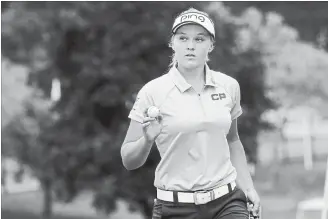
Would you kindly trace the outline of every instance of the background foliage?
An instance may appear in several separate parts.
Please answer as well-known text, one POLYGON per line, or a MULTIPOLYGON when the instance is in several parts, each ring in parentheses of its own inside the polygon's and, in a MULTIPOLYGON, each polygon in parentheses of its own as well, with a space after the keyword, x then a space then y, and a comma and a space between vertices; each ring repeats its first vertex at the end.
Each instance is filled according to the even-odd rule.
MULTIPOLYGON (((239 121, 239 132, 247 154, 249 162, 257 163, 257 136, 260 130, 270 128, 270 124, 260 119, 264 111, 275 107, 268 97, 268 88, 282 88, 283 92, 295 90, 292 81, 286 81, 279 76, 286 74, 284 69, 295 74, 297 64, 302 57, 295 58, 295 64, 284 63, 285 57, 295 52, 317 51, 315 47, 300 42, 297 31, 270 13, 264 14, 254 9, 245 11, 237 16, 221 3, 194 2, 38 2, 8 2, 2 4, 2 55, 12 62, 22 64, 29 68, 28 85, 34 90, 24 104, 24 112, 10 122, 5 128, 6 134, 5 148, 15 147, 8 151, 22 162, 30 166, 43 185, 45 193, 45 217, 51 214, 51 196, 48 191, 55 191, 57 198, 69 202, 83 189, 91 189, 95 191, 94 206, 109 212, 114 211, 116 199, 121 198, 131 204, 132 209, 140 210, 146 215, 150 215, 155 191, 153 184, 154 170, 159 160, 158 151, 154 149, 145 165, 136 171, 126 171, 122 165, 119 151, 129 122, 127 118, 136 94, 143 84, 167 72, 172 51, 167 46, 173 19, 177 14, 191 6, 206 10, 215 21, 217 34, 216 47, 210 56, 210 67, 223 72, 237 79, 241 85, 243 114, 239 121), (52 78, 58 78, 61 82, 62 97, 59 102, 53 103, 49 102, 52 78), (267 80, 268 76, 273 77, 269 85, 267 80), (277 86, 283 81, 287 82, 282 86, 277 86), (271 50, 274 48, 285 48, 282 50, 271 50)), ((317 66, 321 65, 326 56, 318 51, 317 66)), ((310 78, 307 71, 303 71, 306 76, 301 76, 300 82, 310 78)), ((318 74, 317 81, 322 81, 323 74, 318 74)))

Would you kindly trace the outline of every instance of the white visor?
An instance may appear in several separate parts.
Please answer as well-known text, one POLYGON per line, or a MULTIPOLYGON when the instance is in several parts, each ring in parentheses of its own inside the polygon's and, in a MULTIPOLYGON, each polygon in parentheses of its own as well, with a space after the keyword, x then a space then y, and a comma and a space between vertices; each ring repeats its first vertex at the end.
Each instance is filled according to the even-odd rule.
POLYGON ((172 32, 175 33, 178 28, 186 24, 190 24, 193 23, 201 25, 204 28, 214 37, 215 37, 215 32, 214 25, 211 19, 207 16, 201 13, 195 12, 188 12, 182 14, 175 19, 172 29, 172 32))

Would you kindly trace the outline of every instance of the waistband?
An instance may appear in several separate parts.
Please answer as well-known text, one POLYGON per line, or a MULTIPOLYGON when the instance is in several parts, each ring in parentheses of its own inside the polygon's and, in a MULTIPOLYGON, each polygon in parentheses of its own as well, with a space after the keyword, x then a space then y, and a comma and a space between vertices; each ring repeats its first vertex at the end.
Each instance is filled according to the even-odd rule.
POLYGON ((192 192, 185 192, 169 191, 158 189, 157 190, 157 198, 164 201, 172 202, 189 203, 193 203, 197 205, 201 204, 205 204, 216 199, 221 197, 231 192, 235 189, 236 185, 236 182, 232 182, 222 186, 212 189, 213 190, 208 190, 192 192))

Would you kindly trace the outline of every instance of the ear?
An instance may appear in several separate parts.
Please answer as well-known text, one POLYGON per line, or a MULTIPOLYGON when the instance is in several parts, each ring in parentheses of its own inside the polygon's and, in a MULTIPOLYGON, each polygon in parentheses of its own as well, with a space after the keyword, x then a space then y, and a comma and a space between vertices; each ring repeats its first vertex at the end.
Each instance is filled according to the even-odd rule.
POLYGON ((169 47, 170 48, 174 51, 175 51, 175 47, 173 41, 171 41, 171 43, 170 41, 168 45, 169 47))
POLYGON ((213 51, 214 47, 213 42, 210 46, 209 51, 209 53, 213 51))
POLYGON ((174 42, 174 35, 172 35, 169 43, 168 44, 169 48, 170 48, 174 51, 175 51, 174 44, 173 40, 174 42))
POLYGON ((168 45, 168 47, 173 49, 173 45, 172 42, 169 42, 168 45))

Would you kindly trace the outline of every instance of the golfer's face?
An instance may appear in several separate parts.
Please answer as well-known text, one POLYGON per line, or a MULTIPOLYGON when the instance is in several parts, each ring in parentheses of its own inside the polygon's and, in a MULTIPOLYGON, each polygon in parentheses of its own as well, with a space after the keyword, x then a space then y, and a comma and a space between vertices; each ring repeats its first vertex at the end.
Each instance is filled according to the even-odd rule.
POLYGON ((185 68, 192 68, 203 65, 205 64, 208 53, 212 50, 212 43, 208 32, 204 28, 199 25, 193 24, 189 24, 183 26, 178 29, 174 37, 172 47, 175 52, 176 57, 179 65, 185 68))

